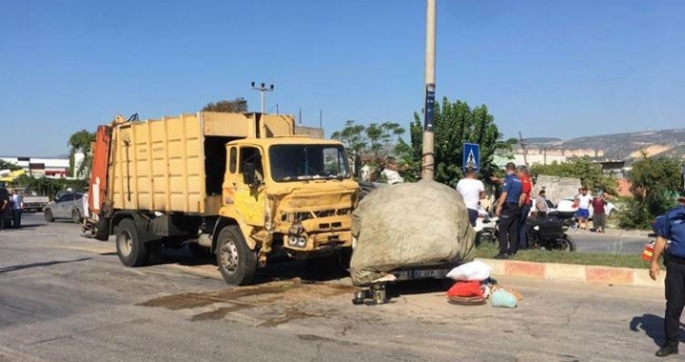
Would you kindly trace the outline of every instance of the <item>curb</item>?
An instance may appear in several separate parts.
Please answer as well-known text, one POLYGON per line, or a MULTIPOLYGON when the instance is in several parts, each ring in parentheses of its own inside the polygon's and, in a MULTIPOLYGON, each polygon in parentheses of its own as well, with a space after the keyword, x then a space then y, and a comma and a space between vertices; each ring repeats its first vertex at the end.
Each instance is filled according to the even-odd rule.
POLYGON ((522 277, 556 281, 564 281, 588 283, 655 288, 664 288, 665 270, 660 272, 657 281, 650 280, 648 269, 639 269, 565 264, 543 263, 509 260, 477 259, 491 266, 493 275, 522 277))

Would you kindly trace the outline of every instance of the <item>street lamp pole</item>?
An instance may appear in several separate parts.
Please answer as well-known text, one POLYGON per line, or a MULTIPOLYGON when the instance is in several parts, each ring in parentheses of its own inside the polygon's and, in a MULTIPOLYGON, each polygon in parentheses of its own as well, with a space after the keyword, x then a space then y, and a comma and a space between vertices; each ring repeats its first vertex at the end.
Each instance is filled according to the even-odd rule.
POLYGON ((265 83, 262 83, 258 85, 254 82, 251 82, 252 89, 260 91, 261 95, 261 113, 265 113, 265 92, 269 91, 273 92, 274 90, 274 86, 275 85, 271 84, 267 87, 265 83))
POLYGON ((436 0, 427 0, 426 37, 425 70, 424 127, 422 149, 422 179, 427 180, 434 180, 434 137, 433 116, 435 101, 435 65, 436 43, 436 0))

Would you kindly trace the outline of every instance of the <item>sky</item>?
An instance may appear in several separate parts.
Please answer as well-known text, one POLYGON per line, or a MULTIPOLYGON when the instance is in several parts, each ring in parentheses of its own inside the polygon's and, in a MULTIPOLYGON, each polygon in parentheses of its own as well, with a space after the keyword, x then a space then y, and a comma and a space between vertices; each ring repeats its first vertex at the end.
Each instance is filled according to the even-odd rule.
MULTIPOLYGON (((327 134, 342 128, 346 120, 352 119, 362 123, 392 121, 406 126, 423 104, 426 6, 424 0, 229 0, 129 0, 107 1, 77 0, 5 0, 0 11, 0 155, 51 156, 66 154, 68 136, 81 129, 94 131, 98 125, 110 122, 115 116, 138 113, 141 119, 196 112, 209 102, 245 96, 254 112, 260 109, 259 93, 251 89, 250 82, 275 84, 275 92, 266 94, 267 110, 297 115, 301 106, 304 125, 318 126, 320 109, 327 134)), ((591 135, 683 127, 685 76, 685 0, 438 0, 436 78, 437 97, 466 101, 472 106, 485 104, 506 136, 568 138, 591 135)))

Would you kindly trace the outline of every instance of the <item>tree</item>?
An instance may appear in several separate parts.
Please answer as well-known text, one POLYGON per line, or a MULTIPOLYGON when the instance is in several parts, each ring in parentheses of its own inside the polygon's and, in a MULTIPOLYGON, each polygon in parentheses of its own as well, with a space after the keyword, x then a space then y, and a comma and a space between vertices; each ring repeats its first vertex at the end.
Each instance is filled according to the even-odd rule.
POLYGON ((0 170, 5 170, 16 171, 21 169, 21 167, 14 163, 10 162, 0 159, 0 170))
POLYGON ((546 165, 536 163, 531 166, 530 170, 532 174, 577 178, 581 180, 581 184, 591 190, 602 190, 608 194, 612 195, 616 195, 616 191, 617 185, 615 180, 609 177, 605 177, 602 171, 601 165, 594 162, 588 157, 582 157, 559 163, 555 161, 546 165))
POLYGON ((232 100, 222 100, 215 103, 209 103, 201 110, 204 111, 218 112, 237 113, 244 113, 248 111, 248 105, 246 99, 239 97, 232 100))
POLYGON ((85 191, 88 186, 88 180, 71 180, 63 178, 49 178, 45 177, 37 178, 31 177, 27 175, 22 175, 11 183, 15 186, 19 186, 24 187, 38 195, 44 195, 52 198, 57 192, 66 190, 66 189, 71 188, 75 191, 85 191))
POLYGON ((627 204, 620 216, 620 223, 622 227, 631 228, 648 228, 656 217, 663 214, 677 203, 674 197, 682 187, 681 163, 677 160, 663 157, 651 158, 644 151, 641 158, 634 163, 630 172, 631 190, 634 196, 627 204))
POLYGON ((81 178, 89 175, 92 164, 91 146, 95 139, 95 133, 88 132, 87 130, 83 129, 71 135, 68 142, 68 146, 70 146, 69 163, 70 161, 70 171, 73 171, 75 167, 75 155, 80 152, 83 154, 84 158, 76 170, 76 177, 81 178))
POLYGON ((382 123, 370 123, 367 127, 361 124, 357 124, 355 120, 347 120, 343 130, 334 132, 331 136, 331 138, 341 141, 349 154, 353 157, 356 166, 360 166, 362 158, 367 158, 372 166, 376 166, 383 160, 394 153, 401 136, 405 133, 405 129, 397 123, 387 121, 382 123))
MULTIPOLYGON (((494 121, 494 117, 488 113, 487 107, 483 105, 471 109, 466 102, 460 101, 452 103, 445 97, 442 101, 442 106, 436 103, 434 111, 434 120, 435 144, 434 158, 435 162, 434 173, 434 180, 454 187, 463 176, 463 143, 476 143, 480 145, 480 163, 479 168, 485 182, 489 184, 489 177, 494 175, 498 172, 497 167, 493 162, 493 157, 498 150, 510 150, 517 141, 513 138, 505 141, 494 121)), ((414 120, 410 126, 410 145, 401 140, 398 149, 402 155, 402 159, 410 169, 405 178, 411 180, 418 180, 421 174, 423 131, 423 124, 418 113, 414 113, 414 120)))

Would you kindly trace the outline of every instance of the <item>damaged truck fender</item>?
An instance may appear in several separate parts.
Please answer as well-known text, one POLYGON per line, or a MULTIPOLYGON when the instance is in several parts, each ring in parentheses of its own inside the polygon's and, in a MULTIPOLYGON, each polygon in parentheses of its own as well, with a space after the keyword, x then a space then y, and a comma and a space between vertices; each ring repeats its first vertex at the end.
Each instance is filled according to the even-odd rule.
POLYGON ((222 229, 228 226, 237 226, 245 239, 248 246, 251 250, 255 250, 257 247, 257 242, 248 236, 252 233, 253 228, 245 224, 238 221, 239 219, 234 210, 226 209, 222 209, 220 212, 220 216, 217 220, 212 233, 212 240, 211 251, 212 253, 216 252, 218 241, 218 237, 222 229))

